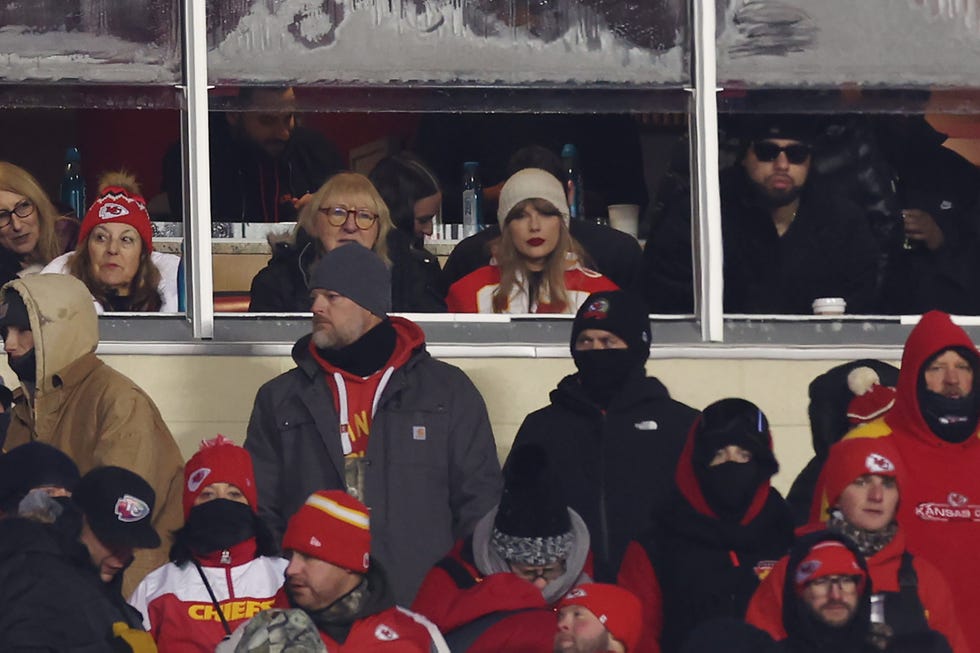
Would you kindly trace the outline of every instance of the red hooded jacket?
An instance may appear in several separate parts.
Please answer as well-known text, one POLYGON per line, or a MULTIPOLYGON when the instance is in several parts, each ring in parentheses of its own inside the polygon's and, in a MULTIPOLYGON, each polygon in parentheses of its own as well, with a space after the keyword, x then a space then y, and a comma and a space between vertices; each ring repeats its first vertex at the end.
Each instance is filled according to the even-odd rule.
MULTIPOLYGON (((932 432, 922 414, 919 403, 918 386, 924 363, 935 354, 951 347, 963 347, 975 352, 975 347, 967 334, 944 313, 932 311, 924 315, 910 334, 905 346, 897 387, 897 397, 894 408, 882 418, 856 428, 846 438, 872 438, 889 437, 903 464, 912 472, 902 487, 898 516, 909 550, 916 556, 932 562, 949 584, 957 616, 970 650, 980 651, 980 621, 973 613, 974 607, 980 603, 980 497, 980 431, 961 443, 946 442, 932 432)), ((971 360, 975 374, 980 374, 980 356, 971 360)), ((823 492, 818 484, 817 498, 823 492)), ((951 639, 954 650, 958 650, 955 642, 951 639)))

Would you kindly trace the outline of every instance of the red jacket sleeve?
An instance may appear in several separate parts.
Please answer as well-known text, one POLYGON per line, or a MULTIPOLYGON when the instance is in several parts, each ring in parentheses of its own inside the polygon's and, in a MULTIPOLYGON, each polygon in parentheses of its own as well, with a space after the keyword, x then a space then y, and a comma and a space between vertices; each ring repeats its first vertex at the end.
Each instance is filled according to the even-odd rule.
POLYGON ((633 593, 640 599, 643 610, 643 629, 636 653, 660 653, 659 641, 663 628, 663 618, 662 595, 652 564, 644 548, 633 540, 627 547, 617 577, 617 584, 633 593))
POLYGON ((919 597, 926 614, 928 626, 945 636, 954 653, 969 653, 969 647, 957 618, 952 593, 943 575, 933 564, 919 556, 914 556, 913 565, 917 575, 919 597))
POLYGON ((788 557, 784 557, 778 561, 761 582, 750 600, 745 617, 747 623, 767 632, 776 641, 785 639, 787 635, 783 627, 783 592, 788 562, 788 557))

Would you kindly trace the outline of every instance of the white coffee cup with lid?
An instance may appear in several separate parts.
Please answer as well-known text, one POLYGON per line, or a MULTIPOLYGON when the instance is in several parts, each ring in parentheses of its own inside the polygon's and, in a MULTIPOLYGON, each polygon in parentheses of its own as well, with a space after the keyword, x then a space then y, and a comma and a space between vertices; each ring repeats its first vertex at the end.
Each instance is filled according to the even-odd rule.
POLYGON ((812 303, 812 307, 814 315, 841 315, 845 313, 846 305, 845 299, 840 297, 825 297, 815 299, 812 303))

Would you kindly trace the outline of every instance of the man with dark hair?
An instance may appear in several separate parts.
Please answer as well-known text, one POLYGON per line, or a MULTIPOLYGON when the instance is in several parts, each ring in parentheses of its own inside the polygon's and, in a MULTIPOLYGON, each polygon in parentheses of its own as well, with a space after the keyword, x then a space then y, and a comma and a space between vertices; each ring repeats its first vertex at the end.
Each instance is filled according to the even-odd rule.
MULTIPOLYGON (((287 222, 296 220, 298 212, 313 193, 332 175, 347 168, 335 147, 319 133, 298 125, 294 111, 296 98, 292 88, 258 87, 242 87, 238 99, 239 110, 215 115, 210 122, 211 213, 213 221, 287 222)), ((183 215, 183 204, 180 143, 169 149, 163 163, 163 187, 168 195, 171 214, 178 218, 183 215)))
POLYGON ((396 599, 408 605, 428 569, 496 503, 501 484, 499 464, 485 404, 477 389, 461 370, 431 357, 425 350, 425 335, 415 322, 387 315, 391 308, 390 275, 380 257, 354 242, 326 253, 313 269, 311 283, 313 331, 298 341, 291 352, 298 366, 263 385, 257 394, 244 445, 253 457, 259 497, 259 514, 277 535, 283 532, 286 521, 312 491, 323 488, 342 489, 363 500, 372 510, 373 553, 387 567, 396 599))
MULTIPOLYGON (((740 130, 747 143, 738 164, 723 173, 721 181, 721 203, 724 252, 724 308, 726 312, 811 314, 814 299, 841 296, 849 313, 868 313, 876 307, 877 247, 866 220, 857 207, 808 183, 814 134, 812 117, 762 116, 745 121, 740 130)), ((648 241, 644 255, 647 298, 655 312, 688 313, 694 309, 690 203, 687 197, 668 210, 648 241)))
POLYGON ((579 310, 573 324, 569 347, 578 372, 563 378, 550 396, 551 404, 527 416, 516 437, 512 451, 531 443, 541 446, 547 454, 552 481, 590 529, 595 560, 595 579, 601 582, 615 582, 627 544, 650 526, 653 514, 664 507, 672 491, 674 471, 689 428, 698 412, 672 398, 660 380, 645 375, 651 337, 647 310, 640 299, 624 291, 592 293, 579 310))

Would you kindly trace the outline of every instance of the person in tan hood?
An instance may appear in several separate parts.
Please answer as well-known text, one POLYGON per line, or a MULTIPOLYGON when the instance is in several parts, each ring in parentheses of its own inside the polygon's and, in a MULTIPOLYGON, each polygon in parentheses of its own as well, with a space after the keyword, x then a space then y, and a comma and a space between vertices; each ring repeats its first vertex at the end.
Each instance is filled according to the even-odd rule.
POLYGON ((21 382, 15 395, 11 421, 4 447, 8 450, 34 440, 51 444, 71 456, 83 474, 96 467, 108 465, 123 467, 141 475, 154 489, 158 502, 151 522, 164 543, 160 548, 138 551, 124 578, 123 591, 127 596, 147 573, 166 562, 172 534, 182 523, 181 493, 183 459, 175 442, 152 399, 131 380, 102 362, 94 353, 99 341, 97 316, 88 290, 80 280, 66 275, 43 274, 9 282, 0 289, 0 329, 9 365, 21 382))

